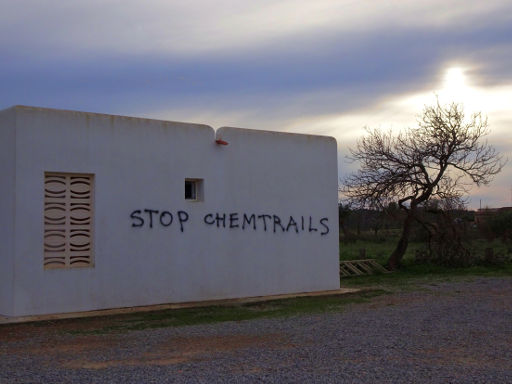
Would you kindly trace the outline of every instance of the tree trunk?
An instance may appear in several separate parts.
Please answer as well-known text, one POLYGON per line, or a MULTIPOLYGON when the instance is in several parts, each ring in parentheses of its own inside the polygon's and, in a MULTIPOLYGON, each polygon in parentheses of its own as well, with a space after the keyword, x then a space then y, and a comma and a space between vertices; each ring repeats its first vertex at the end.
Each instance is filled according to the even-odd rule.
POLYGON ((407 215, 404 221, 403 226, 402 233, 397 245, 395 249, 389 258, 387 265, 391 270, 395 270, 400 267, 401 261, 407 249, 409 240, 410 233, 412 225, 414 218, 414 214, 413 210, 410 210, 407 215))

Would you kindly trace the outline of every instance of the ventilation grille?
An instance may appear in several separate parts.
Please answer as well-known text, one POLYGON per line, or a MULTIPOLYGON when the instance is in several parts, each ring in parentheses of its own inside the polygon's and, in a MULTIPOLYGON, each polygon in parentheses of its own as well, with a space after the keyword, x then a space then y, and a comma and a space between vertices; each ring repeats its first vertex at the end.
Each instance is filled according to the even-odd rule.
POLYGON ((45 173, 44 208, 44 269, 83 267, 92 266, 93 262, 92 251, 92 231, 93 209, 92 205, 93 185, 93 175, 79 174, 45 173))

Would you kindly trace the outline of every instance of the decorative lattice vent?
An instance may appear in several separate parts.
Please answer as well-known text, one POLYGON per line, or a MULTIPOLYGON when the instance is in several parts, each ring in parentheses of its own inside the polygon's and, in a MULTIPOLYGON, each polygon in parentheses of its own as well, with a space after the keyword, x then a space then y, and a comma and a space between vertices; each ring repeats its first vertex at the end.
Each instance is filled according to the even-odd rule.
POLYGON ((92 243, 93 197, 93 175, 83 174, 45 173, 44 206, 44 269, 82 267, 93 266, 92 243))

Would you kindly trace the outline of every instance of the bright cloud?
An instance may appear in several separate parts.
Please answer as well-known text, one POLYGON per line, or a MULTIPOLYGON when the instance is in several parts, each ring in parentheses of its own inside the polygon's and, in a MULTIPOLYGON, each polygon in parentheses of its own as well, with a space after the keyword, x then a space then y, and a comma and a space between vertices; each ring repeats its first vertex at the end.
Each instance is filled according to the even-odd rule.
MULTIPOLYGON (((356 142, 365 132, 363 127, 378 127, 385 130, 390 129, 396 131, 415 125, 416 119, 421 113, 422 107, 436 102, 438 97, 442 104, 454 101, 462 104, 467 115, 472 113, 481 112, 488 117, 491 132, 487 139, 505 158, 512 159, 512 137, 511 133, 512 119, 511 101, 512 97, 512 83, 493 87, 480 87, 471 85, 471 79, 465 74, 465 70, 460 67, 449 67, 443 70, 442 82, 437 90, 408 94, 399 95, 358 111, 347 113, 322 116, 311 116, 301 121, 294 121, 288 129, 300 132, 313 131, 337 137, 340 152, 345 155, 349 154, 349 148, 354 146, 356 142)), ((491 206, 500 206, 511 205, 510 196, 510 188, 512 188, 512 170, 509 164, 496 178, 492 186, 472 190, 470 204, 471 208, 478 208, 480 200, 484 199, 484 204, 491 206)), ((340 164, 341 174, 353 171, 355 166, 341 159, 340 164)))
POLYGON ((485 1, 471 0, 444 1, 440 0, 406 2, 398 0, 382 2, 358 2, 350 0, 296 0, 245 2, 234 0, 171 1, 151 0, 143 2, 132 0, 88 0, 63 2, 59 0, 5 0, 1 3, 0 22, 0 40, 3 45, 15 44, 26 49, 32 49, 41 54, 61 54, 65 52, 82 53, 100 52, 123 53, 129 52, 185 55, 217 52, 232 55, 234 48, 243 52, 258 46, 269 46, 299 36, 306 40, 315 35, 334 33, 360 33, 378 29, 401 28, 425 29, 433 27, 454 29, 462 25, 477 25, 487 18, 497 21, 511 20, 512 6, 508 1, 490 0, 485 1))

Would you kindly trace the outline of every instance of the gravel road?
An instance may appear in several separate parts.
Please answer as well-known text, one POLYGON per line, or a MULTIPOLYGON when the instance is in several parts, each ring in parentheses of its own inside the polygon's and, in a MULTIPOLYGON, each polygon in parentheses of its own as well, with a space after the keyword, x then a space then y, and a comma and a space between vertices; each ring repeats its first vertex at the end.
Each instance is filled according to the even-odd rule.
POLYGON ((449 282, 426 286, 420 290, 377 296, 367 303, 349 305, 341 312, 183 327, 156 329, 109 334, 70 334, 62 323, 34 325, 0 326, 0 383, 253 383, 257 382, 274 383, 512 383, 512 278, 476 278, 469 281, 449 282))

